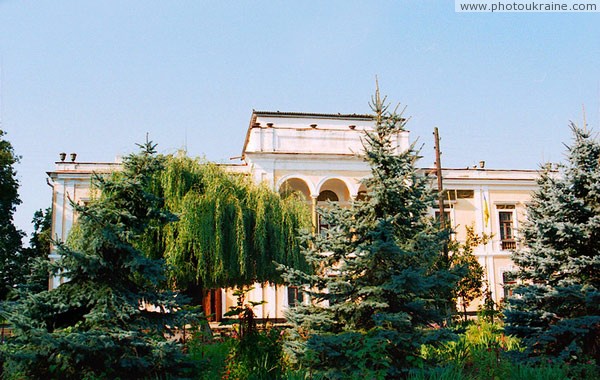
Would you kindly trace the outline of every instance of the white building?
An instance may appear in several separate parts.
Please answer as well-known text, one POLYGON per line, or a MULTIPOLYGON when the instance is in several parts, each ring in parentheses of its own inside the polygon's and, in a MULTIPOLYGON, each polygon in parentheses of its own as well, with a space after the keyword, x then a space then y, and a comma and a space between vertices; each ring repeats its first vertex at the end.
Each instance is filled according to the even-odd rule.
MULTIPOLYGON (((364 195, 366 190, 360 181, 370 174, 369 167, 360 156, 364 131, 373 129, 374 121, 371 115, 341 114, 320 114, 253 111, 241 154, 242 164, 226 166, 232 171, 249 173, 256 182, 265 182, 280 192, 291 190, 302 192, 313 213, 313 225, 318 228, 316 209, 321 201, 338 201, 342 206, 364 195)), ((518 228, 525 215, 525 205, 536 186, 537 171, 525 170, 494 170, 478 168, 443 169, 444 188, 450 192, 445 211, 456 231, 456 240, 465 239, 465 226, 473 226, 476 232, 494 235, 491 242, 476 248, 475 254, 484 267, 494 300, 499 301, 504 297, 504 273, 512 269, 509 251, 517 246, 518 228)), ((53 235, 65 240, 76 217, 68 199, 84 203, 90 196, 90 177, 93 172, 105 173, 118 169, 120 163, 84 163, 59 161, 54 171, 48 173, 53 187, 53 235)), ((255 309, 258 318, 283 318, 284 309, 298 297, 294 289, 257 284, 250 297, 254 300, 267 300, 266 304, 255 309)), ((232 292, 223 289, 211 293, 214 299, 208 301, 210 312, 222 316, 235 302, 232 292)), ((393 142, 398 152, 409 148, 409 131, 398 132, 393 142)), ((424 175, 432 175, 432 186, 436 186, 432 168, 423 168, 424 175)), ((50 288, 60 285, 60 277, 50 281, 50 288)), ((53 251, 51 258, 58 258, 53 251)))

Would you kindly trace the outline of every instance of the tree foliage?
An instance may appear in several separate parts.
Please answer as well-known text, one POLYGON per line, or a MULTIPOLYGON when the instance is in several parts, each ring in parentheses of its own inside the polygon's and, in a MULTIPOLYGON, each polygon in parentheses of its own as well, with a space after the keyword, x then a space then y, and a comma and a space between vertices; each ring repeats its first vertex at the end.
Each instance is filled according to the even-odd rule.
POLYGON ((16 155, 10 142, 5 139, 5 132, 0 129, 0 301, 5 300, 10 292, 19 284, 23 283, 25 278, 26 273, 21 248, 23 232, 17 229, 13 222, 13 217, 17 207, 21 202, 18 195, 18 188, 19 186, 14 166, 18 163, 19 157, 16 155))
POLYGON ((472 226, 465 226, 466 234, 466 238, 464 242, 452 241, 449 248, 451 252, 451 263, 454 268, 462 272, 462 275, 455 288, 454 293, 461 306, 465 322, 467 319, 467 309, 471 302, 477 298, 482 296, 484 270, 473 253, 474 249, 478 246, 486 243, 492 238, 485 233, 481 235, 477 234, 472 226))
POLYGON ((397 378, 406 376, 409 368, 416 366, 420 358, 420 348, 423 343, 440 340, 449 335, 445 329, 431 327, 442 325, 448 317, 450 299, 442 299, 440 295, 449 294, 459 278, 441 266, 440 260, 444 260, 443 247, 449 232, 441 229, 427 213, 436 198, 424 176, 418 174, 415 166, 418 156, 413 145, 405 152, 395 153, 393 143, 395 134, 404 129, 406 121, 401 115, 390 111, 377 92, 372 104, 376 123, 374 131, 366 133, 364 143, 366 160, 371 168, 371 177, 364 182, 369 190, 366 201, 355 202, 349 209, 333 204, 319 212, 330 228, 316 235, 303 235, 306 242, 305 258, 315 271, 313 275, 287 267, 285 276, 291 284, 304 288, 311 302, 291 309, 287 318, 293 326, 287 348, 293 359, 314 374, 328 378, 397 378))
POLYGON ((32 221, 34 229, 30 238, 29 247, 23 247, 21 250, 21 265, 23 275, 23 279, 19 286, 20 291, 15 293, 14 296, 25 296, 31 293, 38 293, 48 289, 48 282, 49 272, 48 265, 52 239, 51 235, 52 225, 52 211, 50 207, 45 210, 37 210, 34 214, 32 221))
POLYGON ((265 184, 257 185, 247 176, 228 172, 220 166, 184 156, 168 156, 166 160, 164 169, 153 178, 156 191, 164 197, 166 210, 178 215, 178 221, 149 231, 141 243, 158 256, 164 252, 164 257, 171 270, 170 281, 179 289, 194 288, 205 289, 247 285, 257 282, 281 282, 273 261, 284 263, 296 268, 306 268, 296 237, 298 230, 310 223, 306 205, 294 196, 283 199, 265 184))
POLYGON ((147 231, 151 222, 156 225, 174 220, 173 215, 163 211, 162 199, 147 190, 154 174, 162 170, 162 158, 154 156, 154 145, 147 143, 140 154, 132 155, 125 159, 123 170, 107 178, 95 177, 101 195, 86 206, 74 205, 79 217, 77 232, 68 245, 58 244, 58 253, 63 257, 51 266, 53 276, 62 276, 67 281, 55 289, 31 295, 12 305, 8 318, 14 329, 15 336, 2 348, 6 355, 5 376, 17 378, 53 378, 70 379, 93 378, 160 378, 179 374, 185 366, 180 346, 166 338, 173 327, 180 325, 183 315, 180 295, 162 289, 165 282, 165 270, 163 261, 149 258, 133 244, 147 231))
POLYGON ((52 209, 50 207, 44 210, 40 209, 35 212, 32 221, 34 229, 30 239, 30 247, 38 253, 38 256, 45 255, 49 255, 52 241, 52 209))
POLYGON ((587 132, 571 124, 575 142, 568 148, 567 161, 554 173, 547 165, 541 172, 536 190, 528 207, 528 218, 521 230, 527 248, 516 251, 512 258, 519 268, 517 276, 520 282, 515 288, 506 311, 506 331, 522 338, 527 347, 525 354, 536 361, 545 356, 571 361, 576 361, 590 356, 600 363, 600 143, 587 132))

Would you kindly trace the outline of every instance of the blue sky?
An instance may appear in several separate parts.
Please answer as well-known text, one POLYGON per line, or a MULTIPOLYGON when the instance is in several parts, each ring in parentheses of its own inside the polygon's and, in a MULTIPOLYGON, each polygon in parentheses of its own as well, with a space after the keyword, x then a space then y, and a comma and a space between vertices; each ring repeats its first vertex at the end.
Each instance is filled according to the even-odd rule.
POLYGON ((568 120, 581 123, 584 104, 589 125, 600 131, 600 13, 454 13, 454 1, 221 1, 30 1, 0 0, 1 126, 23 161, 17 166, 22 202, 15 219, 19 227, 29 232, 33 211, 51 205, 51 189, 46 185, 45 172, 52 170, 60 152, 77 152, 79 161, 113 161, 116 156, 132 152, 148 131, 162 153, 172 153, 187 145, 188 154, 222 162, 240 153, 252 109, 328 113, 366 113, 377 75, 382 91, 392 102, 406 104, 412 138, 424 144, 422 166, 433 164, 432 131, 436 125, 442 134, 443 166, 464 167, 484 159, 491 168, 535 169, 543 162, 563 159, 563 143, 570 140, 568 120))

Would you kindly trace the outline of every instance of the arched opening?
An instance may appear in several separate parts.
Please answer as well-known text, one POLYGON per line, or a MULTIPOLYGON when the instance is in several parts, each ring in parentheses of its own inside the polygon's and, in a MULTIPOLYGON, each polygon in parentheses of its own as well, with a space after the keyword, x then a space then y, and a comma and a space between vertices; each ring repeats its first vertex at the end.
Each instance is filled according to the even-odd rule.
POLYGON ((330 190, 323 190, 319 195, 317 199, 318 202, 324 202, 328 201, 333 202, 338 202, 339 198, 336 193, 330 190))
POLYGON ((346 203, 350 201, 350 193, 346 184, 343 180, 336 178, 330 178, 322 183, 319 189, 319 196, 325 191, 329 191, 334 193, 338 197, 337 201, 342 204, 346 203))
POLYGON ((303 180, 299 178, 289 178, 282 183, 279 188, 279 194, 284 198, 285 198, 293 194, 297 194, 301 195, 306 202, 310 202, 311 196, 310 188, 307 183, 303 180))
MULTIPOLYGON (((330 206, 330 202, 335 202, 343 207, 348 205, 351 199, 349 190, 345 182, 340 179, 335 178, 331 178, 322 183, 319 190, 319 195, 317 199, 317 204, 321 209, 325 209, 330 206)), ((324 234, 329 229, 334 226, 327 222, 319 213, 318 218, 318 232, 324 234)))
POLYGON ((365 185, 363 184, 361 184, 358 190, 358 192, 355 200, 358 201, 364 201, 368 200, 368 191, 365 185))

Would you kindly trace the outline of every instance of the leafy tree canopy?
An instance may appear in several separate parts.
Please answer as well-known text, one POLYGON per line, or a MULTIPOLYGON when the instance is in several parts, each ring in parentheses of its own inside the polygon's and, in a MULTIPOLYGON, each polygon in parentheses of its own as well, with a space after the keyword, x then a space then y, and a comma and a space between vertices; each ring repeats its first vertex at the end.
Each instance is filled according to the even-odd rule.
POLYGON ((178 215, 178 221, 149 230, 140 243, 148 252, 152 252, 157 257, 164 257, 171 269, 170 280, 178 289, 185 289, 190 287, 204 289, 247 285, 256 282, 282 282, 273 261, 284 263, 295 268, 306 268, 296 237, 299 229, 309 225, 310 219, 306 205, 293 195, 283 199, 265 184, 257 185, 247 176, 228 172, 218 165, 180 155, 166 157, 163 170, 154 174, 152 186, 155 192, 163 197, 165 210, 178 215))
POLYGON ((34 214, 32 221, 34 229, 29 242, 30 246, 21 250, 21 259, 24 280, 20 287, 25 290, 19 294, 24 295, 30 293, 37 293, 48 289, 48 282, 49 272, 48 268, 49 258, 52 240, 51 234, 52 226, 52 211, 50 207, 45 210, 37 210, 34 214))
POLYGON ((451 254, 450 258, 451 264, 457 270, 462 271, 462 275, 455 288, 454 293, 462 308, 464 320, 467 321, 467 309, 470 303, 477 298, 482 296, 484 270, 473 253, 474 249, 480 245, 485 244, 492 238, 486 234, 480 235, 474 232, 474 226, 465 226, 466 232, 466 239, 464 242, 452 241, 449 247, 451 254))
POLYGON ((5 139, 5 132, 0 129, 0 301, 5 300, 10 292, 19 284, 23 283, 26 272, 22 260, 21 248, 23 232, 17 229, 13 222, 13 216, 17 206, 21 203, 18 194, 18 182, 14 165, 19 162, 19 157, 15 154, 12 146, 9 141, 5 139))

